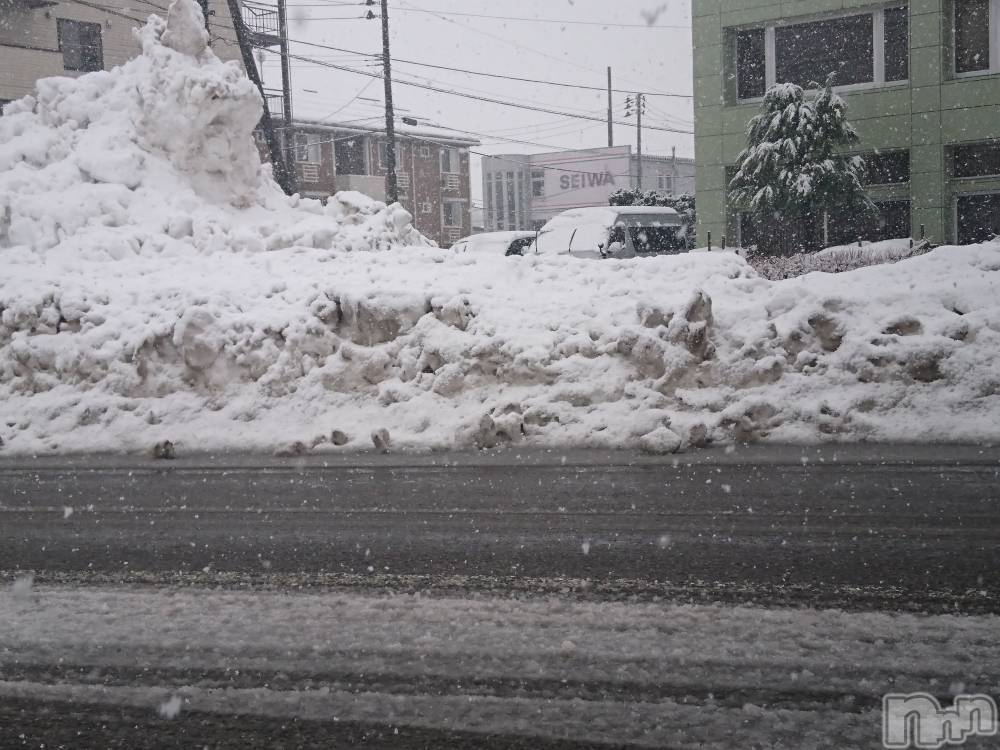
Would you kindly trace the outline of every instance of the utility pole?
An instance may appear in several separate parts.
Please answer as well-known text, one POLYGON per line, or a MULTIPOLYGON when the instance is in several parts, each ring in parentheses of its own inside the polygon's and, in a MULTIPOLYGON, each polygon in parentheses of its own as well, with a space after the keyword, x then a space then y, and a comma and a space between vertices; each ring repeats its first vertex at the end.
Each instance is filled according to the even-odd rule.
POLYGON ((611 148, 614 144, 613 121, 612 85, 612 69, 609 65, 607 69, 608 109, 607 113, 608 141, 608 147, 611 148))
POLYGON ((278 27, 280 46, 282 81, 284 125, 285 129, 284 150, 285 161, 294 185, 295 179, 295 169, 294 150, 295 132, 293 126, 292 93, 288 41, 286 7, 286 0, 277 0, 278 27))
POLYGON ((638 188, 641 192, 643 188, 643 172, 642 149, 642 117, 645 106, 645 96, 641 93, 637 93, 636 97, 637 107, 636 105, 637 121, 637 164, 638 188))
POLYGON ((205 19, 205 27, 207 32, 211 35, 211 32, 209 20, 210 15, 209 0, 199 0, 200 5, 205 19))
POLYGON ((273 124, 263 87, 263 83, 257 68, 240 5, 240 0, 228 0, 229 10, 245 69, 250 80, 257 88, 263 103, 263 113, 261 125, 270 156, 275 179, 284 192, 290 195, 295 192, 295 181, 283 154, 273 124))
POLYGON ((637 187, 641 192, 642 188, 643 173, 642 152, 642 118, 645 108, 646 96, 641 93, 637 93, 634 102, 631 96, 626 98, 626 108, 625 117, 627 118, 631 116, 633 112, 633 105, 636 116, 637 130, 636 165, 637 163, 637 187))
POLYGON ((383 43, 383 68, 387 149, 386 202, 391 204, 398 201, 398 184, 396 170, 396 154, 392 89, 389 27, 388 0, 381 0, 382 39, 383 43))

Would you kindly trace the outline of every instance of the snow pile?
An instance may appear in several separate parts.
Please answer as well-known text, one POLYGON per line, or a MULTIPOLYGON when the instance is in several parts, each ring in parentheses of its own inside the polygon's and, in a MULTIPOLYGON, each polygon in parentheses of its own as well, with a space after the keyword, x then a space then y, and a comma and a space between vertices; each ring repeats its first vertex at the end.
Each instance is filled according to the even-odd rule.
POLYGON ((236 63, 222 63, 208 47, 200 9, 193 0, 179 0, 171 5, 169 24, 154 15, 138 35, 143 54, 119 68, 74 79, 59 77, 39 80, 36 94, 7 105, 0 121, 0 248, 11 261, 41 255, 57 258, 121 259, 138 256, 185 256, 235 250, 260 251, 295 246, 353 249, 387 248, 394 244, 428 244, 412 228, 410 216, 398 206, 387 208, 358 194, 346 194, 328 204, 283 196, 261 163, 251 133, 263 110, 259 94, 236 63))
POLYGON ((911 243, 910 239, 893 239, 875 242, 867 242, 861 245, 846 245, 829 247, 817 252, 799 253, 787 256, 748 252, 744 255, 753 268, 764 277, 773 280, 786 279, 816 271, 838 273, 884 263, 892 263, 929 252, 933 247, 926 242, 911 243))
POLYGON ((295 452, 372 448, 372 434, 385 428, 391 448, 493 447, 524 440, 541 445, 635 446, 656 454, 712 440, 970 440, 1000 437, 1000 373, 995 366, 1000 337, 1000 242, 977 246, 940 248, 921 257, 836 275, 814 274, 775 283, 758 277, 736 254, 719 252, 610 262, 534 255, 521 258, 457 255, 431 248, 372 254, 295 248, 267 253, 215 254, 188 258, 136 257, 117 260, 14 258, 4 251, 5 276, 0 282, 0 433, 7 453, 150 449, 159 441, 173 441, 180 454, 198 449, 291 449, 295 452))
POLYGON ((659 454, 720 440, 970 440, 1000 437, 1000 379, 995 364, 1000 338, 1000 243, 938 249, 918 258, 836 275, 813 274, 778 282, 765 280, 733 252, 590 262, 565 256, 492 257, 397 245, 424 244, 404 210, 375 203, 357 194, 341 194, 327 206, 283 197, 258 162, 248 135, 260 102, 237 68, 217 61, 178 0, 169 27, 155 17, 142 32, 143 55, 115 71, 40 82, 38 96, 8 105, 0 131, 0 453, 11 454, 107 450, 155 451, 161 457, 218 449, 313 451, 493 447, 509 443, 637 448, 659 454))

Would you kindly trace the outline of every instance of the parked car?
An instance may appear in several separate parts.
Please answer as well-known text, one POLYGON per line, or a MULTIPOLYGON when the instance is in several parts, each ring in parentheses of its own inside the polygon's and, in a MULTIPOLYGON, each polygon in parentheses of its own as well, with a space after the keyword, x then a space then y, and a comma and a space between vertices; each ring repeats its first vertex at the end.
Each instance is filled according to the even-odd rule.
POLYGON ((682 216, 674 209, 662 207, 636 207, 608 206, 570 209, 556 216, 543 226, 527 252, 550 254, 567 253, 578 257, 593 258, 609 257, 624 258, 646 255, 686 252, 685 228, 682 216))
POLYGON ((464 253, 483 253, 495 255, 521 255, 524 249, 533 242, 536 236, 534 232, 520 231, 507 231, 505 232, 488 232, 469 236, 456 241, 451 247, 452 251, 464 253))

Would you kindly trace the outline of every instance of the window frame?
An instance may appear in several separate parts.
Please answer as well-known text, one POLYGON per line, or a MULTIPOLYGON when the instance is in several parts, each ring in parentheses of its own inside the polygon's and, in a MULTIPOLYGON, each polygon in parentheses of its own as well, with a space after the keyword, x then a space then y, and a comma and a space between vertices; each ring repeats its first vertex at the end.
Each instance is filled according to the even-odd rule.
MULTIPOLYGON (((847 92, 909 86, 911 69, 908 46, 907 79, 885 80, 885 31, 884 16, 887 9, 906 7, 907 11, 907 36, 909 40, 909 2, 886 2, 873 7, 837 11, 832 13, 813 14, 796 17, 789 23, 774 22, 752 24, 728 27, 725 32, 733 34, 729 63, 733 74, 733 102, 738 105, 760 103, 764 97, 738 98, 737 45, 736 33, 755 29, 764 28, 765 64, 764 93, 777 83, 776 76, 777 67, 776 28, 868 15, 872 16, 872 59, 873 81, 833 86, 835 92, 847 92)), ((990 0, 995 4, 1000 4, 1000 0, 990 0)))
POLYGON ((378 141, 376 158, 380 169, 388 169, 388 148, 389 144, 388 140, 380 140, 378 141))
POLYGON ((973 175, 958 175, 955 168, 955 153, 956 149, 964 147, 989 146, 1000 149, 1000 139, 987 139, 981 140, 948 144, 946 147, 946 173, 949 179, 961 182, 988 180, 994 180, 1000 177, 1000 168, 995 172, 973 175))
POLYGON ((899 147, 895 148, 887 148, 858 152, 852 155, 860 156, 866 160, 872 157, 891 154, 905 154, 907 166, 905 180, 901 180, 886 182, 867 182, 867 176, 863 186, 866 190, 870 188, 891 187, 910 184, 912 180, 912 158, 910 149, 905 147, 899 147))
POLYGON ((103 70, 105 66, 103 46, 103 27, 101 23, 67 18, 56 18, 57 41, 58 49, 63 57, 63 71, 83 73, 95 72, 103 70), (78 27, 77 34, 78 40, 81 31, 85 28, 96 28, 96 37, 97 67, 86 67, 86 61, 85 46, 78 42, 80 61, 80 67, 68 67, 64 39, 64 28, 71 26, 78 27))
POLYGON ((462 210, 463 200, 446 199, 441 202, 441 221, 442 227, 446 229, 451 228, 462 228, 463 224, 462 210), (453 220, 457 218, 458 223, 448 223, 447 215, 449 206, 454 207, 451 209, 457 213, 453 220))
POLYGON ((989 0, 989 67, 980 70, 960 72, 957 71, 957 29, 956 16, 961 0, 952 0, 951 4, 950 25, 950 40, 951 61, 950 70, 952 78, 957 79, 972 78, 1000 73, 1000 0, 989 0))
POLYGON ((322 165, 322 152, 321 147, 323 140, 321 134, 306 132, 295 132, 293 141, 296 163, 322 165), (315 160, 308 158, 313 155, 317 157, 315 160), (305 154, 306 158, 302 158, 302 154, 305 154), (315 153, 311 152, 315 147, 315 153))
POLYGON ((989 189, 960 191, 955 192, 952 197, 952 231, 954 245, 960 245, 958 213, 958 205, 961 198, 981 196, 1000 196, 1000 188, 989 189))
POLYGON ((439 161, 441 174, 452 174, 457 175, 461 174, 461 154, 458 148, 452 147, 441 147, 439 161), (446 154, 448 159, 448 169, 445 169, 444 162, 446 154))

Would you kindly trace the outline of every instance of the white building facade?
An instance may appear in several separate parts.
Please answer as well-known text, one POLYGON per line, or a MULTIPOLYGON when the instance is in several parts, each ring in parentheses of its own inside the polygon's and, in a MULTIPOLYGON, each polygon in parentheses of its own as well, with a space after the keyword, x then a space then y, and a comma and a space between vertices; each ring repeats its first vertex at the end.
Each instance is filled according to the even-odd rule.
POLYGON ((510 154, 482 157, 484 227, 488 231, 535 230, 560 212, 573 208, 608 205, 609 196, 619 189, 639 187, 640 170, 642 189, 658 191, 668 195, 691 193, 695 191, 694 160, 675 156, 643 155, 641 161, 633 154, 630 146, 531 154, 510 154))

